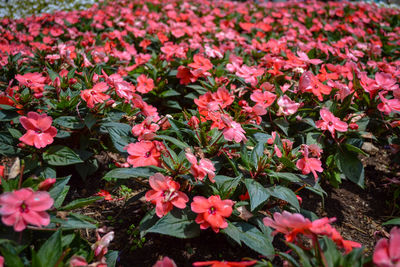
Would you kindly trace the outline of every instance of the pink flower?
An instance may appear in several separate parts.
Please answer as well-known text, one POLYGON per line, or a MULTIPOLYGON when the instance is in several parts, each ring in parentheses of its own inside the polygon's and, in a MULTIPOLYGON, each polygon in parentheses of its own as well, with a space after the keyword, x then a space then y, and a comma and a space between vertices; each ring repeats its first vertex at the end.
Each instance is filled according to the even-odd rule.
POLYGON ((380 239, 377 243, 373 255, 373 262, 379 267, 400 267, 400 228, 394 227, 391 231, 389 240, 385 238, 380 239))
POLYGON ((40 191, 35 192, 30 188, 24 188, 16 191, 3 193, 0 197, 0 213, 2 216, 2 222, 6 225, 13 226, 15 231, 19 232, 25 229, 28 224, 39 226, 47 226, 50 222, 50 216, 44 211, 49 209, 53 205, 53 201, 48 192, 40 191))
POLYGON ((139 92, 144 94, 149 92, 153 90, 154 88, 154 83, 153 79, 145 77, 147 76, 143 74, 141 74, 137 79, 137 85, 136 90, 139 92))
POLYGON ((139 141, 141 142, 132 143, 125 147, 129 155, 126 161, 134 167, 149 166, 149 165, 160 166, 160 159, 161 153, 157 148, 154 142, 150 141, 139 141))
POLYGON ((215 168, 211 160, 203 158, 201 159, 200 160, 198 164, 197 159, 192 153, 188 152, 187 154, 186 152, 186 157, 191 164, 192 164, 191 168, 191 172, 194 177, 202 181, 205 177, 207 175, 211 182, 213 183, 216 181, 213 179, 215 176, 215 168))
POLYGON ((297 235, 301 233, 304 234, 312 225, 311 221, 305 218, 300 214, 292 214, 286 211, 281 212, 283 213, 274 212, 273 219, 266 216, 263 220, 264 225, 274 228, 275 230, 273 234, 281 233, 285 234, 286 240, 289 242, 293 242, 296 238, 297 235))
POLYGON ((97 237, 97 242, 92 245, 92 249, 94 252, 95 257, 99 260, 103 260, 101 259, 106 255, 108 251, 108 247, 111 242, 114 238, 114 232, 112 231, 109 232, 102 237, 101 238, 98 232, 102 230, 98 230, 96 233, 97 237))
POLYGON ((378 72, 380 73, 376 73, 375 78, 376 83, 378 87, 388 91, 394 91, 398 89, 399 88, 399 84, 398 86, 396 79, 393 78, 390 74, 386 73, 378 72))
POLYGON ((168 257, 164 257, 163 259, 156 262, 153 266, 154 267, 177 267, 177 266, 173 260, 168 257))
POLYGON ((194 261, 193 266, 197 267, 200 266, 222 267, 241 267, 252 266, 258 262, 255 260, 252 261, 245 261, 237 262, 219 261, 211 261, 199 262, 195 262, 194 261))
POLYGON ((226 125, 223 130, 223 134, 225 139, 229 141, 233 141, 233 140, 238 143, 242 141, 246 141, 248 139, 244 136, 245 132, 239 123, 238 123, 234 121, 227 115, 221 115, 221 118, 225 125, 226 125))
POLYGON ((189 64, 188 66, 192 68, 191 73, 194 75, 192 76, 198 77, 202 75, 210 75, 206 72, 214 67, 210 60, 198 54, 195 54, 193 58, 194 62, 189 64))
POLYGON ((348 128, 348 124, 342 121, 338 118, 333 115, 328 109, 324 108, 320 110, 320 115, 322 119, 316 122, 316 126, 321 129, 324 130, 329 130, 331 133, 333 138, 335 134, 335 130, 336 130, 340 132, 346 132, 348 128))
POLYGON ((309 59, 308 55, 304 52, 300 51, 297 51, 297 55, 298 55, 300 59, 306 63, 310 64, 317 65, 321 64, 323 61, 319 59, 309 59))
POLYGON ((321 161, 317 158, 310 158, 308 157, 309 153, 309 149, 308 146, 303 146, 302 150, 301 151, 303 155, 303 158, 298 160, 296 163, 296 167, 301 170, 303 174, 309 174, 311 171, 313 174, 316 181, 318 177, 318 176, 316 172, 323 172, 323 168, 320 166, 322 165, 321 161))
POLYGON ((110 98, 110 96, 104 93, 109 88, 106 82, 100 82, 95 85, 92 89, 89 89, 81 91, 81 97, 87 104, 88 108, 93 108, 95 104, 99 103, 103 103, 106 100, 110 98))
POLYGON ((89 266, 88 265, 88 263, 87 263, 85 258, 81 256, 77 256, 75 255, 71 257, 69 264, 70 267, 89 266))
POLYGON ((45 180, 41 182, 38 186, 38 190, 43 191, 48 191, 56 182, 56 178, 46 178, 45 180))
POLYGON ((214 232, 218 233, 219 229, 223 229, 228 227, 228 223, 226 222, 225 218, 229 217, 232 213, 232 208, 233 204, 234 204, 232 200, 222 200, 218 194, 214 196, 210 196, 208 199, 204 197, 200 196, 195 196, 191 204, 191 208, 193 212, 198 213, 195 221, 199 224, 201 229, 206 229, 211 226, 214 232))
POLYGON ((263 91, 260 90, 256 90, 250 95, 251 100, 257 103, 255 107, 253 108, 260 110, 262 110, 262 112, 258 112, 259 115, 264 115, 267 113, 266 108, 267 108, 271 105, 272 105, 276 98, 276 95, 268 91, 261 92, 263 91))
POLYGON ((44 114, 39 115, 38 113, 34 112, 28 112, 27 117, 23 116, 20 119, 21 125, 28 131, 23 136, 18 139, 27 145, 34 146, 39 149, 45 147, 54 142, 53 138, 57 135, 57 131, 55 127, 51 126, 52 122, 52 118, 44 114))
POLYGON ((149 183, 153 190, 148 191, 145 196, 146 200, 151 202, 156 205, 156 213, 158 217, 162 217, 172 210, 174 206, 181 209, 184 209, 189 199, 185 193, 179 191, 180 186, 179 183, 175 182, 171 177, 165 176, 160 173, 157 173, 149 178, 149 183))
POLYGON ((282 96, 278 99, 277 104, 279 105, 279 109, 278 113, 286 115, 286 116, 291 115, 296 113, 301 104, 291 100, 287 95, 283 95, 285 96, 282 96))
POLYGON ((160 128, 158 124, 152 123, 152 119, 151 117, 147 117, 142 123, 134 125, 132 129, 132 134, 135 136, 137 136, 139 141, 144 140, 142 139, 150 140, 154 138, 155 134, 158 130, 160 128))
POLYGON ((396 99, 387 99, 386 100, 385 95, 383 92, 379 92, 379 97, 382 102, 383 103, 378 104, 377 108, 378 108, 379 111, 383 112, 387 115, 394 111, 400 112, 400 100, 396 99))
POLYGON ((15 78, 20 84, 25 86, 35 91, 35 97, 41 97, 44 90, 44 86, 46 85, 46 77, 42 76, 42 74, 37 72, 33 72, 35 73, 27 73, 23 75, 16 75, 15 78))

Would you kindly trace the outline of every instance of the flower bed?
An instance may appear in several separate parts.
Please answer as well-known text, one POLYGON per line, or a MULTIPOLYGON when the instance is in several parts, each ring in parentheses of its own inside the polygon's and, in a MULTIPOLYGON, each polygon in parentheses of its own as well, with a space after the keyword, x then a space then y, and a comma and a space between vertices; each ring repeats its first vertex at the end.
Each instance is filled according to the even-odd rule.
MULTIPOLYGON (((98 5, 83 11, 61 12, 14 20, 1 19, 0 69, 0 152, 2 156, 0 210, 2 217, 0 252, 7 266, 131 266, 125 259, 130 252, 107 249, 122 247, 113 243, 115 236, 130 235, 131 251, 145 247, 147 237, 156 234, 182 239, 205 238, 236 250, 243 246, 240 254, 219 252, 217 260, 207 256, 188 263, 165 251, 162 256, 174 256, 177 263, 196 266, 360 266, 374 262, 378 266, 398 266, 400 259, 400 230, 395 227, 380 230, 387 237, 379 240, 373 253, 368 253, 359 242, 348 239, 335 228, 336 215, 319 217, 307 208, 313 195, 329 203, 333 201, 324 189, 332 190, 350 182, 363 189, 372 182, 387 186, 384 191, 391 213, 386 225, 398 225, 400 183, 396 177, 398 169, 400 93, 398 82, 399 77, 400 11, 363 3, 244 3, 224 1, 153 1, 120 1, 98 5), (379 177, 365 177, 365 164, 372 151, 386 148, 391 155, 388 181, 384 185, 379 177), (110 203, 119 209, 104 217, 110 203), (131 205, 136 205, 136 212, 121 215, 131 205), (115 227, 126 223, 130 224, 127 230, 115 227)), ((164 257, 154 266, 175 266, 172 259, 164 257)))

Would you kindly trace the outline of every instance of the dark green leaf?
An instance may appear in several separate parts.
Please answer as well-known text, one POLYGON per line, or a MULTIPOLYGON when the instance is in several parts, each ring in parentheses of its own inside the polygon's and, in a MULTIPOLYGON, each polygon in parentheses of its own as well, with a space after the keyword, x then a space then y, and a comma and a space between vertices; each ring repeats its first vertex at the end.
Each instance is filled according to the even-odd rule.
POLYGON ((59 210, 71 210, 89 205, 96 201, 100 200, 103 198, 99 196, 95 196, 93 197, 84 198, 80 199, 77 199, 69 203, 65 206, 60 208, 59 210))
POLYGON ((253 211, 259 206, 268 200, 271 195, 269 191, 256 181, 252 179, 245 179, 244 183, 245 183, 247 189, 250 197, 250 201, 251 211, 253 211))
POLYGON ((42 264, 42 266, 54 266, 62 254, 62 252, 61 231, 59 230, 53 234, 41 247, 38 252, 37 255, 40 260, 42 264))
POLYGON ((149 177, 155 174, 156 172, 149 168, 145 167, 138 167, 136 168, 120 168, 114 169, 108 172, 108 173, 102 178, 107 180, 114 179, 126 179, 138 177, 149 177))
POLYGON ((60 166, 72 165, 77 163, 81 163, 83 162, 79 157, 73 150, 68 147, 59 145, 54 145, 56 146, 52 146, 43 153, 43 158, 49 165, 60 166))

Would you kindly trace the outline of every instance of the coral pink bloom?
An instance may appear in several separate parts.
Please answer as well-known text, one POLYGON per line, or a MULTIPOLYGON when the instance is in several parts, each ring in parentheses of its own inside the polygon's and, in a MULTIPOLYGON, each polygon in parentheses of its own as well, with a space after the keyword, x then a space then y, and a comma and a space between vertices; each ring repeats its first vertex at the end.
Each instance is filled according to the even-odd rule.
POLYGON ((223 130, 223 134, 225 139, 229 141, 233 141, 233 140, 238 143, 242 141, 246 141, 245 132, 239 123, 233 121, 230 117, 226 115, 222 115, 221 118, 226 126, 223 130))
POLYGON ((180 186, 179 183, 175 182, 171 177, 165 176, 160 173, 157 173, 149 178, 149 183, 153 190, 148 191, 145 196, 146 200, 151 202, 156 205, 156 213, 158 217, 162 217, 172 210, 174 206, 181 209, 184 209, 189 199, 185 193, 179 191, 180 186))
POLYGON ((274 219, 267 217, 266 216, 263 220, 264 225, 274 228, 275 230, 273 234, 281 233, 285 234, 286 241, 291 242, 295 240, 297 235, 301 233, 303 234, 307 232, 312 225, 311 221, 307 219, 302 215, 297 213, 296 214, 292 214, 284 210, 282 213, 275 212, 273 216, 274 219))
POLYGON ((152 118, 150 117, 148 117, 141 123, 134 126, 133 126, 132 130, 132 134, 135 136, 137 136, 139 141, 144 140, 142 139, 151 140, 155 136, 155 132, 157 132, 159 128, 160 128, 158 124, 152 123, 152 118))
POLYGON ((191 208, 193 212, 198 213, 195 221, 199 224, 201 229, 206 229, 210 226, 217 234, 219 231, 219 229, 223 229, 228 227, 228 223, 226 222, 225 218, 229 217, 232 213, 232 208, 233 204, 234 204, 232 200, 222 200, 218 194, 214 196, 210 196, 208 199, 204 197, 200 196, 195 196, 191 204, 191 208))
POLYGON ((301 170, 303 174, 309 174, 311 171, 313 174, 316 181, 318 177, 318 174, 315 172, 323 172, 323 168, 321 166, 322 164, 320 160, 316 158, 309 158, 308 156, 304 156, 303 158, 298 160, 296 163, 296 167, 301 170))
POLYGON ((384 90, 393 91, 397 90, 399 88, 399 84, 398 86, 396 79, 393 78, 390 74, 386 73, 376 73, 375 78, 376 83, 378 87, 384 89, 384 90))
POLYGON ((379 111, 383 112, 387 115, 394 111, 400 112, 400 100, 396 99, 387 99, 386 100, 385 95, 383 92, 379 92, 379 97, 382 102, 383 103, 378 104, 377 108, 378 108, 379 111))
POLYGON ((177 267, 177 266, 173 260, 168 257, 164 257, 163 259, 156 262, 153 266, 154 267, 177 267))
POLYGON ((246 261, 236 262, 218 261, 213 261, 199 262, 195 262, 194 261, 193 266, 202 266, 221 267, 241 267, 252 266, 258 262, 255 260, 251 261, 246 261))
POLYGON ((81 97, 87 104, 88 108, 93 108, 95 104, 99 103, 103 103, 106 100, 110 98, 110 96, 103 93, 108 90, 108 86, 106 82, 100 82, 95 85, 92 89, 89 89, 81 91, 81 97))
POLYGON ((296 102, 291 100, 287 95, 283 95, 285 96, 281 96, 278 100, 277 103, 279 106, 279 113, 287 116, 290 115, 295 114, 300 106, 300 103, 296 103, 296 102))
POLYGON ((77 256, 76 255, 72 256, 69 262, 69 266, 72 267, 84 266, 88 266, 88 263, 87 263, 85 258, 81 256, 77 256))
POLYGON ((194 62, 187 65, 193 69, 191 72, 195 77, 198 77, 204 74, 206 74, 207 71, 213 68, 213 64, 210 61, 210 60, 198 54, 195 54, 193 58, 194 62))
POLYGON ((266 108, 267 108, 275 101, 276 97, 276 95, 268 91, 261 92, 263 91, 259 90, 256 90, 250 95, 251 100, 257 103, 256 106, 260 106, 257 108, 265 110, 264 111, 263 114, 259 114, 261 115, 265 115, 267 113, 266 108))
POLYGON ((328 109, 324 108, 320 110, 320 115, 322 119, 316 122, 316 126, 321 129, 324 130, 329 130, 331 133, 333 138, 335 134, 335 130, 336 130, 340 132, 346 132, 348 128, 348 124, 342 121, 338 118, 333 115, 328 109))
POLYGON ((38 190, 43 191, 48 191, 56 182, 56 178, 46 178, 45 180, 40 183, 39 182, 38 189, 38 190))
POLYGON ((97 237, 97 241, 91 247, 94 252, 94 255, 99 259, 103 258, 107 253, 108 251, 108 247, 111 242, 114 238, 114 232, 112 231, 109 232, 102 237, 100 237, 99 233, 99 229, 96 233, 97 237))
POLYGON ((136 90, 139 92, 144 94, 149 92, 153 90, 154 88, 154 83, 153 79, 145 77, 147 76, 143 74, 141 74, 137 79, 137 85, 136 90))
POLYGON ((132 143, 125 147, 129 155, 126 161, 134 167, 147 166, 151 165, 160 166, 160 158, 161 154, 158 150, 154 142, 150 141, 139 141, 141 142, 132 143))
POLYGON ((44 114, 39 115, 38 113, 34 112, 28 112, 27 117, 23 116, 20 119, 21 125, 28 131, 23 136, 19 138, 20 141, 28 145, 33 146, 37 148, 42 148, 54 142, 53 138, 57 135, 57 131, 55 127, 51 126, 52 122, 52 118, 44 114))
POLYGON ((297 55, 298 55, 300 59, 306 63, 310 64, 317 65, 321 64, 323 61, 319 59, 309 59, 308 55, 305 53, 301 51, 297 51, 297 55))
POLYGON ((331 91, 330 87, 322 83, 309 71, 307 71, 300 77, 299 84, 299 90, 303 92, 310 92, 314 94, 314 95, 318 97, 318 100, 322 101, 323 100, 323 96, 321 95, 329 95, 331 91))
POLYGON ((187 152, 189 153, 186 153, 186 157, 191 164, 192 164, 191 169, 191 173, 195 178, 201 180, 201 181, 205 178, 206 174, 213 184, 215 181, 213 178, 215 177, 215 168, 212 162, 208 159, 204 159, 204 158, 199 161, 199 163, 197 162, 197 158, 191 153, 187 152))
POLYGON ((379 267, 400 267, 400 228, 394 227, 391 231, 389 240, 385 238, 380 239, 376 245, 373 255, 373 262, 379 267))
POLYGON ((15 231, 21 231, 25 229, 28 224, 39 226, 47 226, 50 222, 50 216, 45 211, 49 209, 53 205, 53 201, 48 192, 40 191, 35 192, 30 188, 24 188, 16 191, 3 193, 0 197, 0 213, 2 216, 2 222, 6 225, 13 226, 15 231))
POLYGON ((35 96, 39 95, 43 92, 45 84, 46 84, 46 78, 40 73, 36 72, 34 73, 27 73, 23 75, 16 75, 15 78, 20 84, 32 89, 35 93, 35 96))

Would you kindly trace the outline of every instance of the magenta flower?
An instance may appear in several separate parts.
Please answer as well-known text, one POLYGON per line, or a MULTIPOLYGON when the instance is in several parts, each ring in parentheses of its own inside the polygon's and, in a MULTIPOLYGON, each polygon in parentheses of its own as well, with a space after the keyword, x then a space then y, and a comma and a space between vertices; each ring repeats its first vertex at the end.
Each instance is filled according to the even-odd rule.
POLYGON ((320 115, 322 119, 316 122, 316 126, 321 129, 324 130, 329 130, 331 133, 333 138, 335 134, 335 130, 336 130, 340 132, 346 132, 348 128, 348 124, 342 121, 338 118, 333 115, 328 109, 324 108, 320 110, 320 115))
POLYGON ((376 245, 373 255, 373 262, 379 267, 400 267, 400 228, 394 227, 391 231, 389 240, 385 238, 380 239, 376 245))
POLYGON ((153 190, 148 191, 145 196, 146 200, 151 202, 156 205, 156 213, 158 217, 162 217, 172 210, 174 206, 181 209, 184 209, 189 199, 185 193, 179 191, 180 186, 179 183, 175 182, 171 177, 162 175, 161 173, 157 173, 149 178, 149 183, 153 190))
POLYGON ((53 138, 57 135, 57 131, 55 127, 51 126, 52 122, 52 118, 44 114, 39 114, 35 112, 29 112, 27 117, 23 116, 19 119, 22 125, 27 131, 23 136, 18 139, 27 145, 34 146, 37 148, 42 148, 54 142, 53 138))
POLYGON ((35 192, 30 188, 24 188, 16 191, 3 193, 0 197, 0 213, 2 216, 2 222, 6 225, 13 226, 15 231, 19 232, 25 229, 28 224, 39 226, 47 226, 50 222, 50 216, 45 211, 49 209, 53 204, 53 200, 48 192, 40 191, 35 192))
POLYGON ((279 107, 278 115, 279 113, 286 115, 286 116, 291 115, 296 113, 301 104, 296 102, 292 100, 286 95, 283 96, 282 96, 278 99, 277 103, 279 107))
POLYGON ((233 121, 230 117, 226 115, 222 115, 221 118, 224 123, 226 126, 223 130, 223 135, 225 139, 229 141, 233 141, 233 140, 238 143, 242 141, 246 141, 248 139, 244 136, 245 132, 239 123, 233 121))

